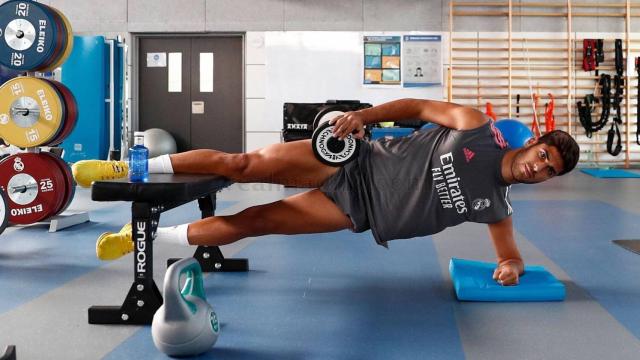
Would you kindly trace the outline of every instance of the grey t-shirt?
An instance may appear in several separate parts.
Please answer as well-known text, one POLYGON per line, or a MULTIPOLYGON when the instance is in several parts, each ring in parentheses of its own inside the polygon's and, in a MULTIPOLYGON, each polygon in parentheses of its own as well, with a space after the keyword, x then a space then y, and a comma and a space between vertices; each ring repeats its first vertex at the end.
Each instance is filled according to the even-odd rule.
POLYGON ((392 139, 383 139, 364 144, 366 155, 359 158, 359 166, 366 193, 363 197, 369 224, 376 241, 384 246, 388 240, 410 238, 438 233, 444 229, 468 221, 482 223, 492 223, 504 219, 512 213, 509 197, 509 188, 501 174, 501 161, 508 147, 492 120, 476 129, 460 131, 443 127, 437 127, 427 131, 419 131, 408 137, 392 139))

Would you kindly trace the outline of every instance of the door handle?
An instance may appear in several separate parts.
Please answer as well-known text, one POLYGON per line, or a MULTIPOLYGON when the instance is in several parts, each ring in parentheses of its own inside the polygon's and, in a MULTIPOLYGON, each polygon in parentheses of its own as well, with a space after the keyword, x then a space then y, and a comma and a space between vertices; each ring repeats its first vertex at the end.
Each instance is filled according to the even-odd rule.
POLYGON ((204 114, 204 109, 205 109, 204 105, 205 105, 204 101, 192 101, 192 114, 204 114))

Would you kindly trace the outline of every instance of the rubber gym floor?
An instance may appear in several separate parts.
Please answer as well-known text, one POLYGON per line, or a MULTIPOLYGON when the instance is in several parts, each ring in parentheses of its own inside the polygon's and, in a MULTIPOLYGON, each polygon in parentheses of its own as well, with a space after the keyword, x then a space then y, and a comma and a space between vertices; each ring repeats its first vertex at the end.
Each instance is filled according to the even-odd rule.
MULTIPOLYGON (((577 171, 540 185, 513 185, 512 196, 517 240, 526 263, 544 265, 566 285, 567 295, 565 302, 537 303, 488 303, 458 302, 454 295, 447 268, 450 257, 494 261, 493 250, 485 225, 467 223, 433 236, 391 242, 388 250, 375 244, 370 233, 355 234, 346 232, 298 236, 270 236, 245 240, 222 249, 226 256, 249 257, 251 270, 246 273, 218 273, 206 275, 205 290, 222 323, 221 335, 214 349, 198 358, 225 359, 623 359, 640 359, 640 256, 612 244, 611 240, 640 238, 640 193, 637 179, 597 179, 577 171)), ((149 326, 88 325, 87 310, 91 305, 120 305, 132 281, 132 254, 108 264, 95 258, 95 240, 101 232, 117 230, 131 216, 129 203, 92 203, 88 189, 78 189, 71 209, 90 212, 91 222, 50 234, 44 225, 8 229, 0 238, 0 348, 15 343, 19 359, 166 359, 153 345, 149 326)), ((263 184, 237 184, 219 193, 218 214, 230 214, 255 204, 273 201, 301 190, 263 184)), ((155 280, 161 289, 166 258, 193 254, 193 248, 157 245, 154 254, 155 280)), ((199 217, 195 202, 162 214, 161 226, 185 223, 199 217)))

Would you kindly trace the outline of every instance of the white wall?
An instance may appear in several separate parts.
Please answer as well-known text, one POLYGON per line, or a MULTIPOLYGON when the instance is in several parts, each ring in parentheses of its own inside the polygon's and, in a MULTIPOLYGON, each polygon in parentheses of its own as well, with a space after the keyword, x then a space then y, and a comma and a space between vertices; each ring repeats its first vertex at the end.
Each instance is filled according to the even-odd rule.
POLYGON ((245 151, 251 151, 256 150, 271 144, 280 142, 280 133, 279 129, 267 126, 265 120, 266 86, 267 88, 266 70, 265 33, 261 32, 247 32, 245 40, 245 83, 245 151))
MULTIPOLYGON (((363 32, 306 32, 290 31, 288 32, 247 32, 246 99, 246 149, 250 151, 268 144, 280 142, 280 135, 283 125, 283 103, 288 102, 323 102, 329 99, 358 100, 376 105, 399 98, 408 97, 443 99, 443 86, 435 86, 427 88, 403 88, 399 86, 373 87, 362 86, 363 32)), ((445 59, 446 40, 446 36, 443 40, 443 63, 445 59)), ((375 34, 395 35, 410 34, 409 32, 375 34)))

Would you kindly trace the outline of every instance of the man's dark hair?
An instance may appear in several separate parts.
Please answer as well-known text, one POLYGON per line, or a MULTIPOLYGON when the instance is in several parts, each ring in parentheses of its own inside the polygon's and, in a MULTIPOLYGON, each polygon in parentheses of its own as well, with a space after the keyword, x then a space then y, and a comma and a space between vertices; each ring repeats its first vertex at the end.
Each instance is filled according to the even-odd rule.
POLYGON ((579 146, 573 137, 567 133, 561 130, 554 130, 542 136, 538 139, 538 143, 544 143, 551 146, 555 146, 558 150, 563 159, 564 165, 563 170, 557 175, 559 176, 567 173, 574 169, 578 161, 580 153, 580 149, 579 146))

